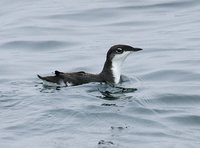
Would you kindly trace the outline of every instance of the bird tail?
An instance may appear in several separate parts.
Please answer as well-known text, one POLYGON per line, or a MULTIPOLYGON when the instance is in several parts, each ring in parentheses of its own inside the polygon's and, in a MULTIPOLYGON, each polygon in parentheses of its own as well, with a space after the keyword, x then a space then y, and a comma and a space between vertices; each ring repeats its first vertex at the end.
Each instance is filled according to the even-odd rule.
POLYGON ((47 76, 43 77, 39 75, 37 75, 39 79, 40 79, 47 82, 53 83, 60 84, 61 78, 56 76, 47 76))

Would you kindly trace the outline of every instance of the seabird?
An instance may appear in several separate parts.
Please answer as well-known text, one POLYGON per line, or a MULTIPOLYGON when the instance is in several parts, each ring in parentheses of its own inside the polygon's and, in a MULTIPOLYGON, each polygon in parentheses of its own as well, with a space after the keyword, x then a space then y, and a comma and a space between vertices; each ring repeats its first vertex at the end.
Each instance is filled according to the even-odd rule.
POLYGON ((88 83, 92 82, 96 82, 113 84, 117 84, 120 82, 121 78, 121 73, 122 65, 127 56, 134 52, 142 50, 141 48, 136 48, 128 45, 124 45, 120 44, 119 45, 115 45, 113 46, 108 50, 106 60, 103 69, 99 74, 95 74, 87 73, 83 71, 67 73, 58 71, 56 70, 53 76, 47 76, 43 77, 39 75, 38 76, 40 79, 44 81, 44 83, 49 83, 59 85, 70 86, 74 86, 88 83))

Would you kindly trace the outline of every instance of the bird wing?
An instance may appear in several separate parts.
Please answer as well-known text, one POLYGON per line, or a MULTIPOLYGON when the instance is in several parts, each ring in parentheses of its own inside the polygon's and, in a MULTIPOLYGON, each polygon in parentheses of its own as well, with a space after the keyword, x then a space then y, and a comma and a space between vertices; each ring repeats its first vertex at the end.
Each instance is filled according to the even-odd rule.
POLYGON ((91 74, 86 73, 83 71, 68 73, 61 72, 56 70, 53 76, 47 76, 43 77, 39 75, 38 76, 41 80, 53 83, 60 84, 64 82, 66 86, 71 85, 78 85, 86 83, 90 82, 89 81, 89 77, 90 79, 89 75, 91 74))

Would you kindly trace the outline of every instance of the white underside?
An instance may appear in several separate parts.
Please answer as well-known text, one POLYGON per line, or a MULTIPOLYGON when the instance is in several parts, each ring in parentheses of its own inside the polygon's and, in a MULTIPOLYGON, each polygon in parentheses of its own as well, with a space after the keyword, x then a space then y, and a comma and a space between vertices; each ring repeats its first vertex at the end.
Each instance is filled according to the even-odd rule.
POLYGON ((57 86, 61 87, 68 86, 72 86, 72 83, 66 82, 68 83, 64 83, 64 81, 60 81, 60 84, 50 82, 43 80, 43 85, 53 87, 59 87, 57 86))
POLYGON ((121 72, 122 65, 127 56, 132 52, 129 51, 124 52, 123 54, 115 55, 115 56, 112 61, 112 71, 114 78, 114 82, 117 84, 120 82, 121 72))

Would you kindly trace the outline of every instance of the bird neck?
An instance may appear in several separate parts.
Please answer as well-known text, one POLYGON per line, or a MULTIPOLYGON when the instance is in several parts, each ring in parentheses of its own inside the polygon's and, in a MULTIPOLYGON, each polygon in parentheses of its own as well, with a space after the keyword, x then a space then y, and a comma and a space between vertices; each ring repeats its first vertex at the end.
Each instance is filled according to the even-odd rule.
POLYGON ((105 81, 110 83, 114 83, 116 84, 120 82, 121 73, 121 69, 122 63, 121 61, 112 61, 109 59, 108 58, 105 62, 102 72, 100 74, 105 81))

